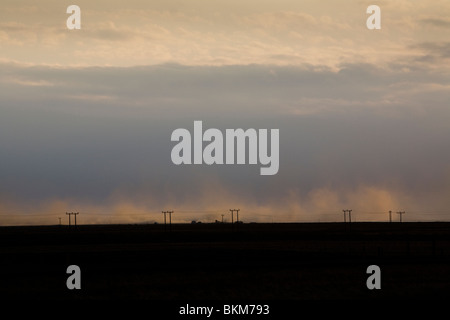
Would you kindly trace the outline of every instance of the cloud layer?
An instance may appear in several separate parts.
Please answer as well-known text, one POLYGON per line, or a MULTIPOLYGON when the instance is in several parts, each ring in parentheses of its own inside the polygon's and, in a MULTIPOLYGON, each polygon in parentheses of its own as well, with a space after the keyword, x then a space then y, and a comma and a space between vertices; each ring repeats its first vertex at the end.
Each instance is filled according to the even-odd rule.
MULTIPOLYGON (((448 208, 449 173, 448 118, 449 84, 443 75, 428 71, 419 64, 407 70, 393 63, 388 69, 366 64, 345 64, 338 72, 329 68, 305 65, 300 67, 258 66, 189 67, 176 64, 125 68, 105 67, 73 68, 35 67, 7 64, 1 66, 1 98, 0 142, 3 150, 0 192, 10 208, 35 204, 47 208, 48 203, 66 203, 67 208, 77 207, 93 213, 135 211, 159 212, 166 207, 193 212, 198 211, 214 215, 239 205, 250 220, 279 219, 321 220, 339 219, 342 207, 352 207, 355 212, 379 212, 361 219, 380 219, 387 210, 442 211, 448 208), (205 128, 249 128, 280 129, 280 169, 278 174, 269 178, 260 176, 257 165, 174 166, 170 159, 172 131, 178 128, 193 130, 193 120, 202 120, 205 128)), ((94 214, 89 221, 97 221, 94 214)))
POLYGON ((82 223, 137 222, 162 221, 161 210, 176 210, 175 221, 218 220, 232 208, 240 207, 243 220, 251 221, 342 221, 342 209, 352 208, 356 220, 386 220, 388 211, 406 210, 410 220, 449 220, 450 162, 449 148, 450 48, 447 34, 450 5, 446 0, 435 1, 432 6, 422 1, 378 1, 382 11, 382 30, 372 32, 366 28, 366 3, 354 1, 232 1, 126 1, 77 1, 82 11, 82 30, 70 31, 66 29, 67 1, 16 1, 4 0, 0 14, 0 115, 0 212, 2 224, 58 223, 57 219, 67 211, 79 211, 82 223), (280 170, 276 176, 260 177, 258 165, 174 166, 170 159, 172 131, 178 128, 192 130, 194 120, 202 120, 205 128, 280 129, 280 170))
POLYGON ((215 1, 210 3, 203 1, 154 1, 150 3, 134 0, 125 3, 118 1, 76 1, 81 10, 82 29, 71 31, 66 28, 67 8, 72 2, 46 0, 39 3, 28 1, 4 1, 0 15, 0 58, 25 63, 71 66, 128 66, 161 64, 174 62, 186 65, 228 65, 265 64, 276 65, 309 64, 335 67, 345 62, 381 64, 413 54, 421 54, 419 48, 411 52, 415 44, 424 42, 441 43, 447 41, 445 30, 449 24, 450 4, 445 0, 435 1, 432 5, 417 1, 382 1, 378 3, 382 11, 382 31, 370 31, 366 29, 367 4, 356 1, 327 1, 319 4, 315 1, 215 1))

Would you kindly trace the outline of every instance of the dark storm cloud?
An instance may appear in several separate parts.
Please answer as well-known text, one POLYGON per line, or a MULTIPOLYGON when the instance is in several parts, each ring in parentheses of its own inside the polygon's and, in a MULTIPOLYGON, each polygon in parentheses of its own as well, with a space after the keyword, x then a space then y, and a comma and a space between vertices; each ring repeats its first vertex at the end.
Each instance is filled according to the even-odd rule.
POLYGON ((150 195, 161 204, 199 198, 212 181, 218 182, 217 190, 224 190, 261 204, 280 201, 294 189, 300 196, 325 186, 338 190, 353 189, 366 185, 398 190, 417 197, 448 188, 450 151, 448 145, 450 111, 446 102, 450 101, 449 82, 444 76, 421 70, 399 71, 393 66, 388 70, 365 64, 345 65, 338 71, 306 65, 302 67, 260 66, 189 67, 173 64, 156 66, 121 68, 74 68, 32 67, 4 64, 0 66, 1 95, 0 144, 2 149, 0 181, 0 194, 26 201, 36 201, 49 198, 73 198, 94 203, 107 202, 114 193, 133 199, 150 195), (204 128, 280 128, 280 171, 271 178, 259 176, 259 166, 174 166, 169 156, 173 144, 170 140, 171 131, 182 127, 192 131, 194 120, 204 120, 204 128))

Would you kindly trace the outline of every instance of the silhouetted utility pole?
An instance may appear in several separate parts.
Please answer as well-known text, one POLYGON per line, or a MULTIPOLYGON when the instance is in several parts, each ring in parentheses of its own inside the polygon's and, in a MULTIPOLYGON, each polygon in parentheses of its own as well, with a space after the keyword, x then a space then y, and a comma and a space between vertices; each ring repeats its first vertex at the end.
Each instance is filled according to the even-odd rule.
POLYGON ((344 224, 346 221, 346 214, 348 211, 349 217, 349 223, 351 223, 351 214, 352 210, 346 209, 348 210, 342 210, 344 213, 344 224))
POLYGON ((236 222, 238 225, 239 221, 239 213, 240 209, 230 209, 230 210, 232 217, 232 224, 234 227, 234 219, 233 214, 236 210, 237 217, 237 221, 236 222))
POLYGON ((389 221, 391 224, 392 220, 392 212, 390 209, 389 214, 389 221))
POLYGON ((71 215, 74 215, 75 217, 75 227, 76 225, 76 216, 80 213, 78 212, 66 212, 66 215, 70 216, 69 217, 69 226, 71 226, 71 215))
POLYGON ((171 214, 174 212, 172 211, 167 211, 168 214, 169 212, 169 224, 170 228, 169 226, 170 230, 171 231, 172 231, 171 222, 171 214))
POLYGON ((71 225, 71 221, 70 216, 71 218, 72 213, 65 212, 67 213, 65 214, 69 216, 69 227, 71 225))
POLYGON ((230 209, 231 215, 232 229, 233 231, 234 229, 234 214, 233 216, 235 209, 230 209))
POLYGON ((162 211, 162 212, 164 215, 164 224, 165 226, 164 228, 165 232, 167 228, 166 225, 167 225, 166 214, 169 214, 169 221, 170 231, 171 229, 171 213, 172 215, 173 211, 162 211))
POLYGON ((224 214, 221 214, 222 220, 222 225, 224 222, 224 214))
POLYGON ((167 211, 162 211, 162 212, 164 215, 164 229, 166 232, 166 215, 167 211))
POLYGON ((402 215, 405 214, 405 211, 400 211, 396 213, 399 214, 400 222, 402 222, 402 215))

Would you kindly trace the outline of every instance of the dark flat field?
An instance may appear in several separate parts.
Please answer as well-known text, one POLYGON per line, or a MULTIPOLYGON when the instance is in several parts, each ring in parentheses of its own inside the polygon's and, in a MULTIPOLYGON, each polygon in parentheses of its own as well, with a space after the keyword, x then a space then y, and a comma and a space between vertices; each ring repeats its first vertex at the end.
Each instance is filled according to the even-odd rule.
POLYGON ((93 225, 71 226, 0 227, 0 267, 1 273, 0 294, 2 298, 17 299, 132 299, 165 300, 216 300, 249 301, 307 299, 442 299, 450 297, 450 223, 405 223, 351 223, 251 224, 205 224, 164 226, 160 225, 93 225), (367 275, 366 270, 369 265, 378 265, 381 269, 381 290, 369 290, 366 285, 367 275), (81 267, 81 290, 68 290, 66 268, 73 264, 81 267))

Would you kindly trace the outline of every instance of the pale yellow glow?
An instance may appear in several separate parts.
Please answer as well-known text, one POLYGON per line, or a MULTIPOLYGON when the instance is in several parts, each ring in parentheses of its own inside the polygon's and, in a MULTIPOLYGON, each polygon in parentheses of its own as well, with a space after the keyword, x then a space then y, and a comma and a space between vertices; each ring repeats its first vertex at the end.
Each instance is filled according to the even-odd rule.
POLYGON ((65 24, 68 14, 64 11, 70 3, 58 1, 4 1, 0 13, 0 59, 24 63, 66 65, 110 65, 117 66, 148 65, 172 62, 189 65, 258 64, 299 65, 303 64, 326 65, 332 68, 344 63, 373 63, 384 64, 411 56, 426 54, 423 49, 413 45, 429 41, 446 42, 450 22, 450 2, 443 0, 430 3, 422 1, 377 1, 382 11, 382 30, 371 31, 366 28, 366 3, 358 1, 215 1, 91 1, 81 0, 77 2, 82 11, 82 30, 68 30, 65 24))

